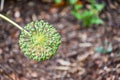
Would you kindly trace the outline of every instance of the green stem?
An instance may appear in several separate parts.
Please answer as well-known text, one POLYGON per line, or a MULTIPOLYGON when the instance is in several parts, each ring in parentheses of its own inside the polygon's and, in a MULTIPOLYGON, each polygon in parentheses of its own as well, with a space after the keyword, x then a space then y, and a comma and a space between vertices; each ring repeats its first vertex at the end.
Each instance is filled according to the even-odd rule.
POLYGON ((0 18, 1 18, 7 21, 12 24, 16 27, 20 29, 20 30, 24 30, 26 34, 27 33, 29 35, 31 34, 16 23, 5 16, 1 14, 0 13, 0 18))

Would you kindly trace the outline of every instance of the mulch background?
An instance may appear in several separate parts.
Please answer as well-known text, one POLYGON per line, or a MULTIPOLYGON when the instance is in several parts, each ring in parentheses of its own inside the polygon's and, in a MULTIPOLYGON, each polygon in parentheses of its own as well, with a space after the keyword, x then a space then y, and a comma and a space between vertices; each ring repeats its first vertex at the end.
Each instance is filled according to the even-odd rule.
POLYGON ((19 36, 20 32, 17 28, 12 25, 1 19, 0 20, 0 80, 119 80, 120 78, 120 11, 119 0, 114 1, 108 0, 106 4, 105 8, 101 14, 101 18, 106 22, 102 25, 94 25, 88 28, 86 28, 82 26, 80 21, 77 20, 72 16, 70 7, 56 7, 52 6, 55 4, 48 2, 42 2, 39 0, 23 0, 25 1, 19 0, 18 1, 12 0, 6 0, 3 11, 0 13, 4 14, 19 24, 19 25, 24 26, 28 23, 32 21, 43 19, 54 25, 54 26, 62 36, 62 43, 60 46, 56 56, 55 56, 51 59, 47 61, 42 62, 38 62, 31 60, 25 56, 21 49, 20 51, 18 40, 19 42, 19 36), (112 52, 106 54, 102 53, 98 53, 93 50, 99 46, 102 46, 106 48, 107 48, 106 43, 109 43, 112 47, 113 48, 112 52))

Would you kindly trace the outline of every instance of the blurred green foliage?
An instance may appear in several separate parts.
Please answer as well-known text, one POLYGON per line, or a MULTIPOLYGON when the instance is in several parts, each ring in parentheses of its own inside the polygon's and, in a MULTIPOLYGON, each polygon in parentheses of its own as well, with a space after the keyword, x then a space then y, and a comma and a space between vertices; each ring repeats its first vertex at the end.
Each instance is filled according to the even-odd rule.
POLYGON ((72 4, 76 4, 78 0, 69 0, 69 3, 72 4))
POLYGON ((63 1, 61 0, 54 0, 55 3, 61 3, 63 1))
MULTIPOLYGON (((68 0, 69 5, 74 7, 72 9, 71 11, 74 17, 78 19, 79 20, 83 21, 83 25, 86 27, 87 27, 94 24, 96 25, 101 24, 103 24, 103 22, 101 18, 99 16, 100 11, 104 8, 104 4, 99 4, 95 1, 97 0, 90 0, 90 3, 88 8, 84 8, 84 6, 82 2, 81 0, 81 2, 78 0, 68 0)), ((64 0, 55 0, 56 3, 60 2, 59 3, 63 1, 64 0)))

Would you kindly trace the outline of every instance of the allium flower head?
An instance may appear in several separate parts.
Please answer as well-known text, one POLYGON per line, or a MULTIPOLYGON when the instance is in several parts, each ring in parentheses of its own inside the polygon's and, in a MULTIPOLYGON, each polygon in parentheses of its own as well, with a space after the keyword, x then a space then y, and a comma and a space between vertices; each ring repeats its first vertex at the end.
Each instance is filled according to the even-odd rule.
POLYGON ((40 21, 32 22, 25 26, 24 29, 27 30, 30 34, 29 36, 26 32, 25 34, 25 31, 21 31, 20 38, 19 42, 21 50, 30 58, 34 60, 41 61, 50 59, 51 57, 55 55, 58 48, 61 42, 61 37, 60 35, 53 26, 48 23, 43 21, 43 20, 40 21))

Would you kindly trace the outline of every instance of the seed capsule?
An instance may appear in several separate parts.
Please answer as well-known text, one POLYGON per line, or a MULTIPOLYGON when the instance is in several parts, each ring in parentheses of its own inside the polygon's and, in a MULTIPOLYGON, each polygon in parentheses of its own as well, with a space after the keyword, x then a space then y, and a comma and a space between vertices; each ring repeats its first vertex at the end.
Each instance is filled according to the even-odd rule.
POLYGON ((31 34, 29 35, 27 34, 23 31, 21 31, 20 38, 19 42, 21 50, 23 51, 25 55, 26 55, 30 58, 34 60, 41 61, 47 60, 49 59, 56 54, 56 52, 61 42, 61 37, 60 35, 53 26, 42 20, 34 22, 32 22, 26 25, 24 28, 26 30, 31 34))

